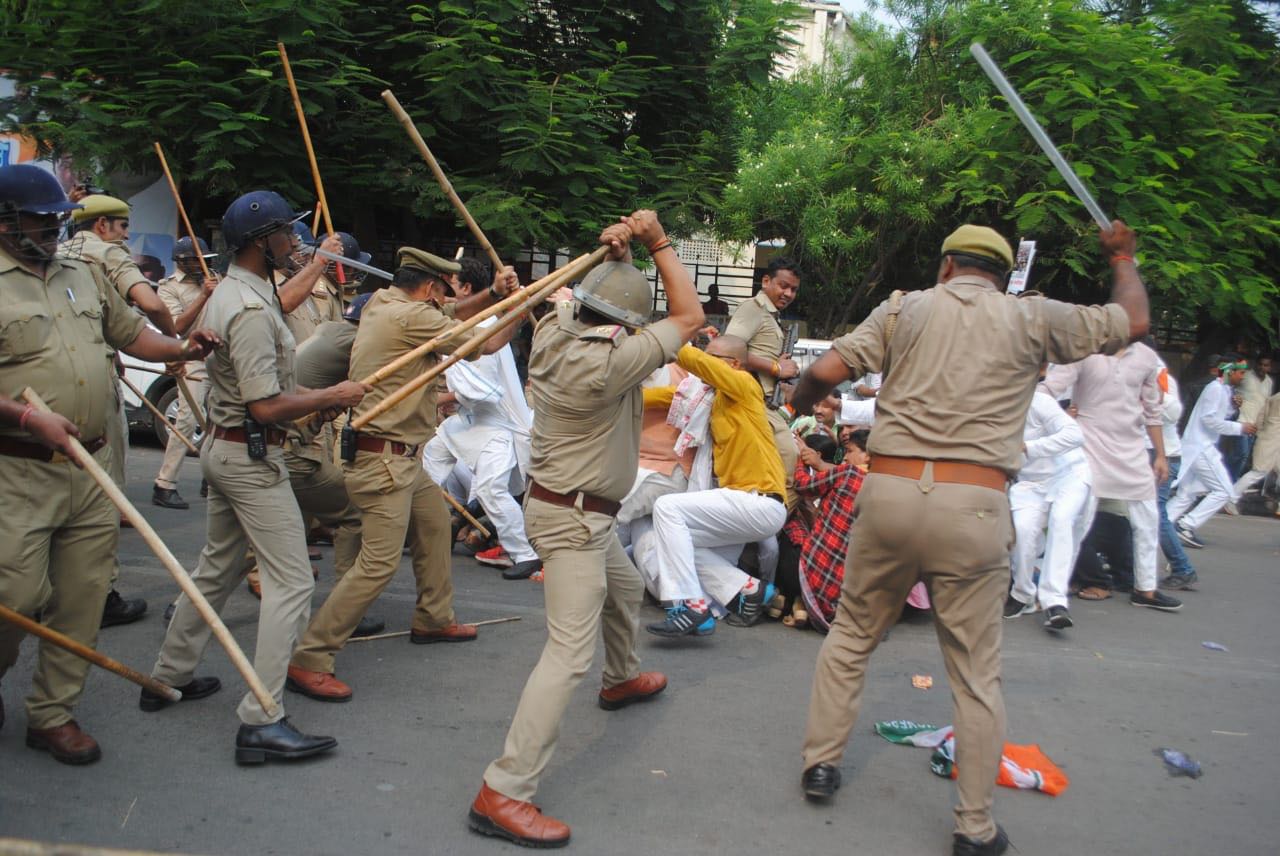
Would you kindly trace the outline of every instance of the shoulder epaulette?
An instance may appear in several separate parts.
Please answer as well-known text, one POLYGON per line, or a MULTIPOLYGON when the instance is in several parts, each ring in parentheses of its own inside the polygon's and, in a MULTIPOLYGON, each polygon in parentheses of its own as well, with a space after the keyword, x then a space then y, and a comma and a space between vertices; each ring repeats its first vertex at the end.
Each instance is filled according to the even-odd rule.
POLYGON ((612 342, 616 342, 626 333, 625 328, 621 325, 602 325, 586 329, 579 334, 579 338, 586 339, 607 340, 612 342))

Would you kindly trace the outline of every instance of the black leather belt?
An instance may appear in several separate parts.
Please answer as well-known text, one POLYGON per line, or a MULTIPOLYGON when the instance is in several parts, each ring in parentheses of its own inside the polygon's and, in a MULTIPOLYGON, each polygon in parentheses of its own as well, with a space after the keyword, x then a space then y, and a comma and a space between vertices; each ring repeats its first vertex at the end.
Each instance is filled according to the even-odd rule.
MULTIPOLYGON (((0 455, 49 462, 71 460, 60 452, 49 448, 41 444, 7 438, 0 437, 0 455)), ((93 439, 80 442, 91 455, 105 446, 107 442, 105 435, 93 439)))

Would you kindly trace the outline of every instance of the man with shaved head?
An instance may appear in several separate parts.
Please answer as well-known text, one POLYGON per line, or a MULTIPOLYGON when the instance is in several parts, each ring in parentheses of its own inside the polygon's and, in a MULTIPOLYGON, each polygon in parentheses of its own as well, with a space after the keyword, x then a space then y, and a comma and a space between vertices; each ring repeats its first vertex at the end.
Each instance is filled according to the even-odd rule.
MULTIPOLYGON (((737 568, 736 563, 744 545, 774 536, 785 522, 785 475, 757 381, 746 369, 749 351, 746 340, 727 334, 713 339, 704 352, 687 345, 677 354, 677 363, 716 390, 709 417, 715 472, 720 486, 716 489, 663 496, 654 504, 653 521, 657 544, 659 598, 670 603, 665 621, 649 625, 646 630, 659 636, 708 635, 715 629, 710 600, 727 607, 731 624, 749 626, 759 620, 767 586, 737 568)), ((645 390, 646 404, 672 402, 675 387, 645 390)))

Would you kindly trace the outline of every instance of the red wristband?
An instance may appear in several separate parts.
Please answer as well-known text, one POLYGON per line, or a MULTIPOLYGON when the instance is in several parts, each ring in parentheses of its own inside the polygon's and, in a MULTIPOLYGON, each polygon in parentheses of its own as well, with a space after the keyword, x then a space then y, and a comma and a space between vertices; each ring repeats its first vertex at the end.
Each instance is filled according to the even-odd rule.
POLYGON ((1121 254, 1117 254, 1112 256, 1109 260, 1109 264, 1113 264, 1119 261, 1127 261, 1132 263, 1134 262, 1134 258, 1130 256, 1121 254))
POLYGON ((29 404, 24 409, 18 423, 19 429, 25 431, 26 429, 26 424, 29 418, 35 411, 35 407, 29 404))

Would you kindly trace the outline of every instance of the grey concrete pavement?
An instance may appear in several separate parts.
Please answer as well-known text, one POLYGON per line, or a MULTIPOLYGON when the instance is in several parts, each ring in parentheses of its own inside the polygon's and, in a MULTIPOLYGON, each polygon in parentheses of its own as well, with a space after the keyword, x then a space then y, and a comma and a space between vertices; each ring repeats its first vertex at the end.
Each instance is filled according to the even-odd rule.
MULTIPOLYGON (((399 639, 353 644, 338 657, 338 674, 356 689, 353 702, 332 706, 287 694, 290 717, 303 729, 340 738, 336 753, 304 764, 238 768, 234 763, 235 706, 245 687, 215 641, 199 673, 221 676, 225 690, 208 699, 146 715, 137 708, 137 687, 95 668, 76 717, 103 744, 104 760, 87 768, 69 768, 23 746, 23 696, 28 688, 35 646, 30 641, 1 688, 9 718, 0 734, 0 836, 204 854, 479 854, 522 852, 468 832, 465 815, 485 766, 500 750, 518 695, 544 641, 542 590, 536 583, 503 581, 498 573, 459 556, 454 558, 458 613, 464 621, 519 615, 522 621, 483 628, 476 643, 420 647, 399 639)), ((996 813, 1020 852, 1030 854, 1263 854, 1276 852, 1280 827, 1272 778, 1280 746, 1274 723, 1280 700, 1280 520, 1219 517, 1201 532, 1209 547, 1191 554, 1203 582, 1178 615, 1133 608, 1121 597, 1096 604, 1072 601, 1075 630, 1053 637, 1031 616, 1005 623, 1005 685, 1011 743, 1038 743, 1071 777, 1071 788, 1059 798, 999 788, 996 813), (1152 751, 1161 745, 1181 749, 1205 766, 1200 780, 1170 777, 1152 751), (1228 654, 1202 648, 1205 639, 1227 645, 1228 654)), ((643 667, 667 672, 671 687, 656 701, 609 714, 595 707, 600 656, 564 721, 561 744, 536 800, 546 811, 573 826, 572 852, 584 854, 855 853, 911 856, 949 853, 953 785, 929 772, 929 750, 889 745, 870 731, 874 720, 907 718, 942 725, 951 719, 946 677, 929 621, 901 623, 872 660, 866 702, 843 766, 845 784, 831 808, 808 806, 798 793, 799 751, 818 636, 770 623, 747 630, 721 625, 712 637, 675 642, 642 638, 643 667), (913 689, 912 674, 933 675, 933 690, 913 689)), ((161 613, 177 589, 135 532, 123 533, 121 591, 148 599, 151 611, 141 623, 102 631, 101 650, 148 672, 163 634, 161 613)), ((188 513, 157 508, 148 502, 159 451, 134 447, 128 493, 188 568, 194 568, 205 526, 196 461, 184 466, 180 490, 193 506, 188 513)), ((407 628, 414 596, 407 565, 372 611, 393 630, 407 628)), ((258 604, 242 589, 230 601, 224 617, 243 647, 251 652, 258 604)), ((332 583, 331 549, 325 548, 317 605, 332 583)))

